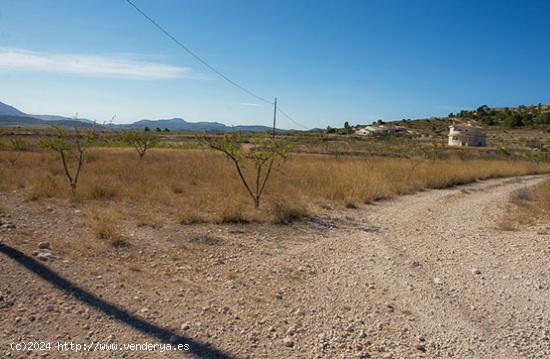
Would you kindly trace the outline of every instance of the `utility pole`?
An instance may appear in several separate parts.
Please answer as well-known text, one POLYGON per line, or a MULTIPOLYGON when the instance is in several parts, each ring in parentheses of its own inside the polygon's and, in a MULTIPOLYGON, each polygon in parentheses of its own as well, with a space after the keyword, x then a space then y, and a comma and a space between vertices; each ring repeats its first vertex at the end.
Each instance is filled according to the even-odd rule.
POLYGON ((276 124, 277 106, 277 98, 275 98, 274 103, 274 109, 273 122, 273 126, 272 135, 275 136, 276 128, 276 124))

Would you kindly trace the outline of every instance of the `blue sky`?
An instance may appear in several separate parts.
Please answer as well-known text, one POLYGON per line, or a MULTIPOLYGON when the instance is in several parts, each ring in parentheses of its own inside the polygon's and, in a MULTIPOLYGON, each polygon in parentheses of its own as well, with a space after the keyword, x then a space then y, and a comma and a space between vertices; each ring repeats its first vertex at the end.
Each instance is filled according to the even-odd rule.
MULTIPOLYGON (((306 127, 342 126, 343 122, 366 123, 379 119, 414 118, 441 115, 486 104, 490 106, 550 103, 550 26, 550 1, 380 1, 228 0, 222 1, 200 0, 134 0, 136 4, 165 27, 186 45, 228 76, 266 98, 278 97, 281 107, 306 127)), ((123 0, 0 0, 0 101, 13 105, 28 113, 74 115, 104 122, 116 114, 116 122, 130 122, 140 119, 181 117, 190 121, 217 121, 229 124, 271 124, 272 108, 226 83, 160 33, 123 0)), ((280 116, 281 128, 298 127, 280 116)))

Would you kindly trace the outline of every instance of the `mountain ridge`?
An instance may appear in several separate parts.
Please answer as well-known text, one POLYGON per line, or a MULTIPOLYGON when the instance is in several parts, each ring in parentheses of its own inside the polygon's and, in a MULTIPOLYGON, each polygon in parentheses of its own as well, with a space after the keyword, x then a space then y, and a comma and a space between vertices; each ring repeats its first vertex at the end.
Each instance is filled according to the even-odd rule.
MULTIPOLYGON (((260 125, 246 125, 230 126, 217 122, 189 122, 181 118, 176 117, 169 119, 160 119, 156 120, 146 119, 139 120, 129 124, 105 124, 101 126, 107 129, 116 130, 125 130, 138 129, 142 130, 148 128, 152 130, 158 128, 171 130, 169 131, 224 132, 242 131, 245 132, 262 132, 271 131, 271 127, 260 125)), ((88 119, 72 118, 56 115, 39 115, 27 114, 10 105, 0 102, 0 127, 17 127, 42 128, 54 125, 61 127, 73 127, 79 123, 89 125, 95 122, 88 119)), ((285 131, 279 129, 277 131, 285 131)))

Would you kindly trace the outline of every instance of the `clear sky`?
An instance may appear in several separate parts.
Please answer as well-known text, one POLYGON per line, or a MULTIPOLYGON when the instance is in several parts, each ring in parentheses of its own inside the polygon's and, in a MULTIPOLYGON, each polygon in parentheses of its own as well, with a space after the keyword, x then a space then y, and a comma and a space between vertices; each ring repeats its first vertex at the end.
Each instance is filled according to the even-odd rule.
MULTIPOLYGON (((281 107, 299 122, 309 127, 342 126, 343 122, 366 123, 379 119, 415 118, 449 113, 482 105, 509 106, 550 102, 550 1, 462 0, 413 1, 231 0, 134 0, 134 2, 187 46, 231 78, 264 97, 278 97, 281 107)), ((178 117, 191 121, 218 121, 227 124, 271 124, 272 108, 226 83, 159 32, 123 0, 0 0, 0 100, 28 113, 72 115, 103 121, 117 115, 116 122, 178 117)), ((281 128, 299 128, 287 120, 280 118, 281 128)))

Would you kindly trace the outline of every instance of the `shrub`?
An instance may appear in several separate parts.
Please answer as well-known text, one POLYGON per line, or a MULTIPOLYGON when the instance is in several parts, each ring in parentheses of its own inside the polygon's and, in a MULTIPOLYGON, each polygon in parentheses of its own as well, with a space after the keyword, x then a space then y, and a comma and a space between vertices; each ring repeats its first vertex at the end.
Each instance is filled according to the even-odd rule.
POLYGON ((117 193, 116 189, 110 186, 107 186, 103 184, 99 184, 97 183, 92 186, 90 193, 91 198, 93 199, 100 200, 107 200, 115 198, 117 193))
POLYGON ((21 138, 17 136, 10 138, 10 147, 15 151, 23 151, 27 150, 28 146, 26 142, 21 138))
POLYGON ((179 223, 185 225, 189 225, 203 223, 207 222, 205 215, 196 207, 183 204, 178 209, 178 217, 179 223))
POLYGON ((216 223, 221 224, 240 224, 249 223, 249 220, 245 216, 241 208, 237 207, 225 207, 222 211, 216 221, 216 223))
POLYGON ((304 218, 308 216, 308 211, 305 205, 295 200, 286 199, 284 200, 278 200, 274 202, 272 209, 272 215, 273 217, 272 222, 276 224, 289 224, 293 222, 304 218))
POLYGON ((117 247, 126 246, 129 244, 124 237, 121 232, 119 223, 117 217, 108 211, 107 212, 96 215, 96 221, 94 230, 97 238, 101 240, 105 240, 112 246, 117 247))
POLYGON ((28 194, 27 198, 31 200, 37 200, 41 198, 50 198, 54 196, 58 189, 58 185, 54 177, 50 175, 46 175, 46 176, 38 178, 32 186, 30 191, 28 194))

